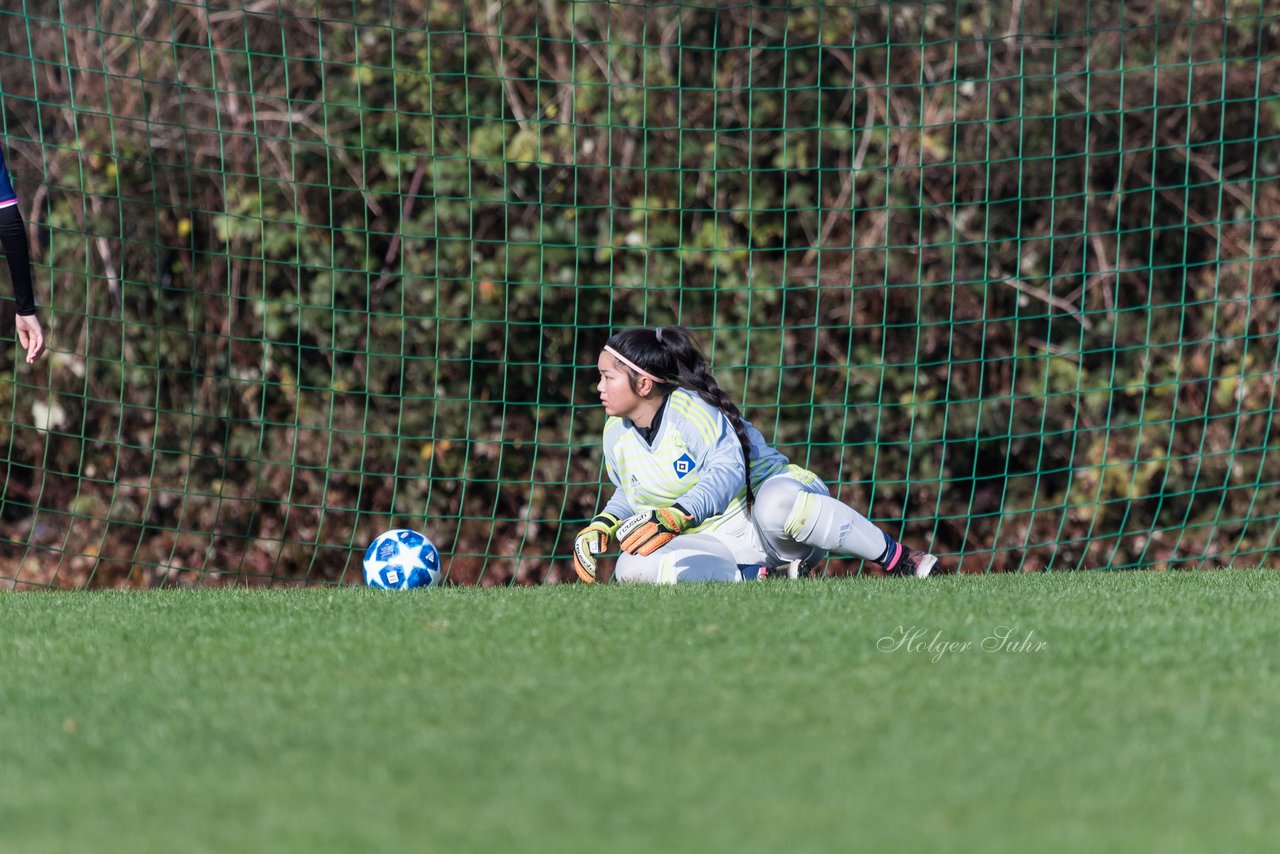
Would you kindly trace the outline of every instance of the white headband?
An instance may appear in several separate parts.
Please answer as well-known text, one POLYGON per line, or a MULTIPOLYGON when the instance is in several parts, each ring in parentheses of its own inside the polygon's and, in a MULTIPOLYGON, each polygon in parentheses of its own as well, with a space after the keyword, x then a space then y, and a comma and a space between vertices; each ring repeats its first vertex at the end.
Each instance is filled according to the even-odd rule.
POLYGON ((606 345, 603 349, 620 362, 642 376, 647 378, 656 383, 663 383, 667 382, 649 372, 643 369, 613 348, 606 345))

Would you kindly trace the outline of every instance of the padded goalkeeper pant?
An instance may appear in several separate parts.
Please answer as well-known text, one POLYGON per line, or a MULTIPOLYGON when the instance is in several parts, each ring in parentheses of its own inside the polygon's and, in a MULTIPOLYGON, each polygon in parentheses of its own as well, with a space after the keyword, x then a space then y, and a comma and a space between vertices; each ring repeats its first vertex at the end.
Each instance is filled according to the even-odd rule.
POLYGON ((855 510, 831 497, 822 481, 806 470, 793 466, 769 479, 759 488, 751 515, 711 531, 681 535, 648 556, 622 554, 615 565, 614 578, 625 582, 668 584, 680 582, 731 582, 743 579, 743 567, 752 564, 776 568, 797 560, 810 567, 832 552, 875 561, 884 556, 887 538, 883 532, 855 510))
POLYGON ((797 559, 812 567, 828 553, 854 556, 876 562, 885 552, 886 536, 880 529, 851 507, 831 497, 825 485, 812 474, 801 469, 772 477, 760 487, 751 516, 771 566, 797 559))
POLYGON ((731 582, 741 580, 742 574, 734 554, 725 541, 714 533, 694 533, 677 536, 666 545, 645 556, 622 553, 615 564, 614 579, 624 582, 659 584, 673 584, 679 582, 731 582))

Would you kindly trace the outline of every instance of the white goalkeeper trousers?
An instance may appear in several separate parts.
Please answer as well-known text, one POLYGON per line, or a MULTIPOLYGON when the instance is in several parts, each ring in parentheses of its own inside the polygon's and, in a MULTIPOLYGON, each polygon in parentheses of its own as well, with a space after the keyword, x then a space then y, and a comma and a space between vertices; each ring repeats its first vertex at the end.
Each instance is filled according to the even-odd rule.
POLYGON ((714 530, 681 535, 646 557, 623 553, 615 563, 614 578, 623 582, 661 584, 684 582, 730 582, 743 580, 742 567, 766 566, 773 570, 798 560, 811 567, 832 551, 874 561, 883 555, 886 545, 884 533, 854 509, 831 497, 825 484, 809 471, 794 466, 766 480, 757 491, 754 510, 714 530))

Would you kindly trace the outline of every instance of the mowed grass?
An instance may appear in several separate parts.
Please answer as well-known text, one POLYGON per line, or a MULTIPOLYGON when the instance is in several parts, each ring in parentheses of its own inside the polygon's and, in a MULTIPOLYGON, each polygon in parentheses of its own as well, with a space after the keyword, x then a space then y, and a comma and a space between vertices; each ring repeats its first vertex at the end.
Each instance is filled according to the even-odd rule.
POLYGON ((1274 850, 1274 805, 1280 798, 1280 572, 1233 571, 1203 574, 1110 573, 938 578, 922 582, 871 578, 649 589, 613 585, 382 593, 356 588, 268 591, 13 593, 0 595, 0 849, 17 852, 436 851, 1131 851, 1274 850))

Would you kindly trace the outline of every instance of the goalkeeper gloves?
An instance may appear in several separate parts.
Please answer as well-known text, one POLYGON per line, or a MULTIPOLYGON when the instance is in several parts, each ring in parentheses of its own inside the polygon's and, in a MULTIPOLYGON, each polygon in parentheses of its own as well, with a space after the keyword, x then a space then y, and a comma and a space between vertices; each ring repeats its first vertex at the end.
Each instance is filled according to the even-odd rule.
POLYGON ((609 539, 617 530, 620 523, 618 519, 610 514, 606 513, 596 516, 587 527, 577 535, 574 541, 574 568, 580 580, 589 584, 595 582, 597 563, 596 556, 606 549, 609 539))
POLYGON ((634 515, 621 523, 617 530, 621 548, 628 553, 646 556, 669 543, 673 539, 693 525, 693 517, 684 512, 682 508, 676 506, 634 515))

